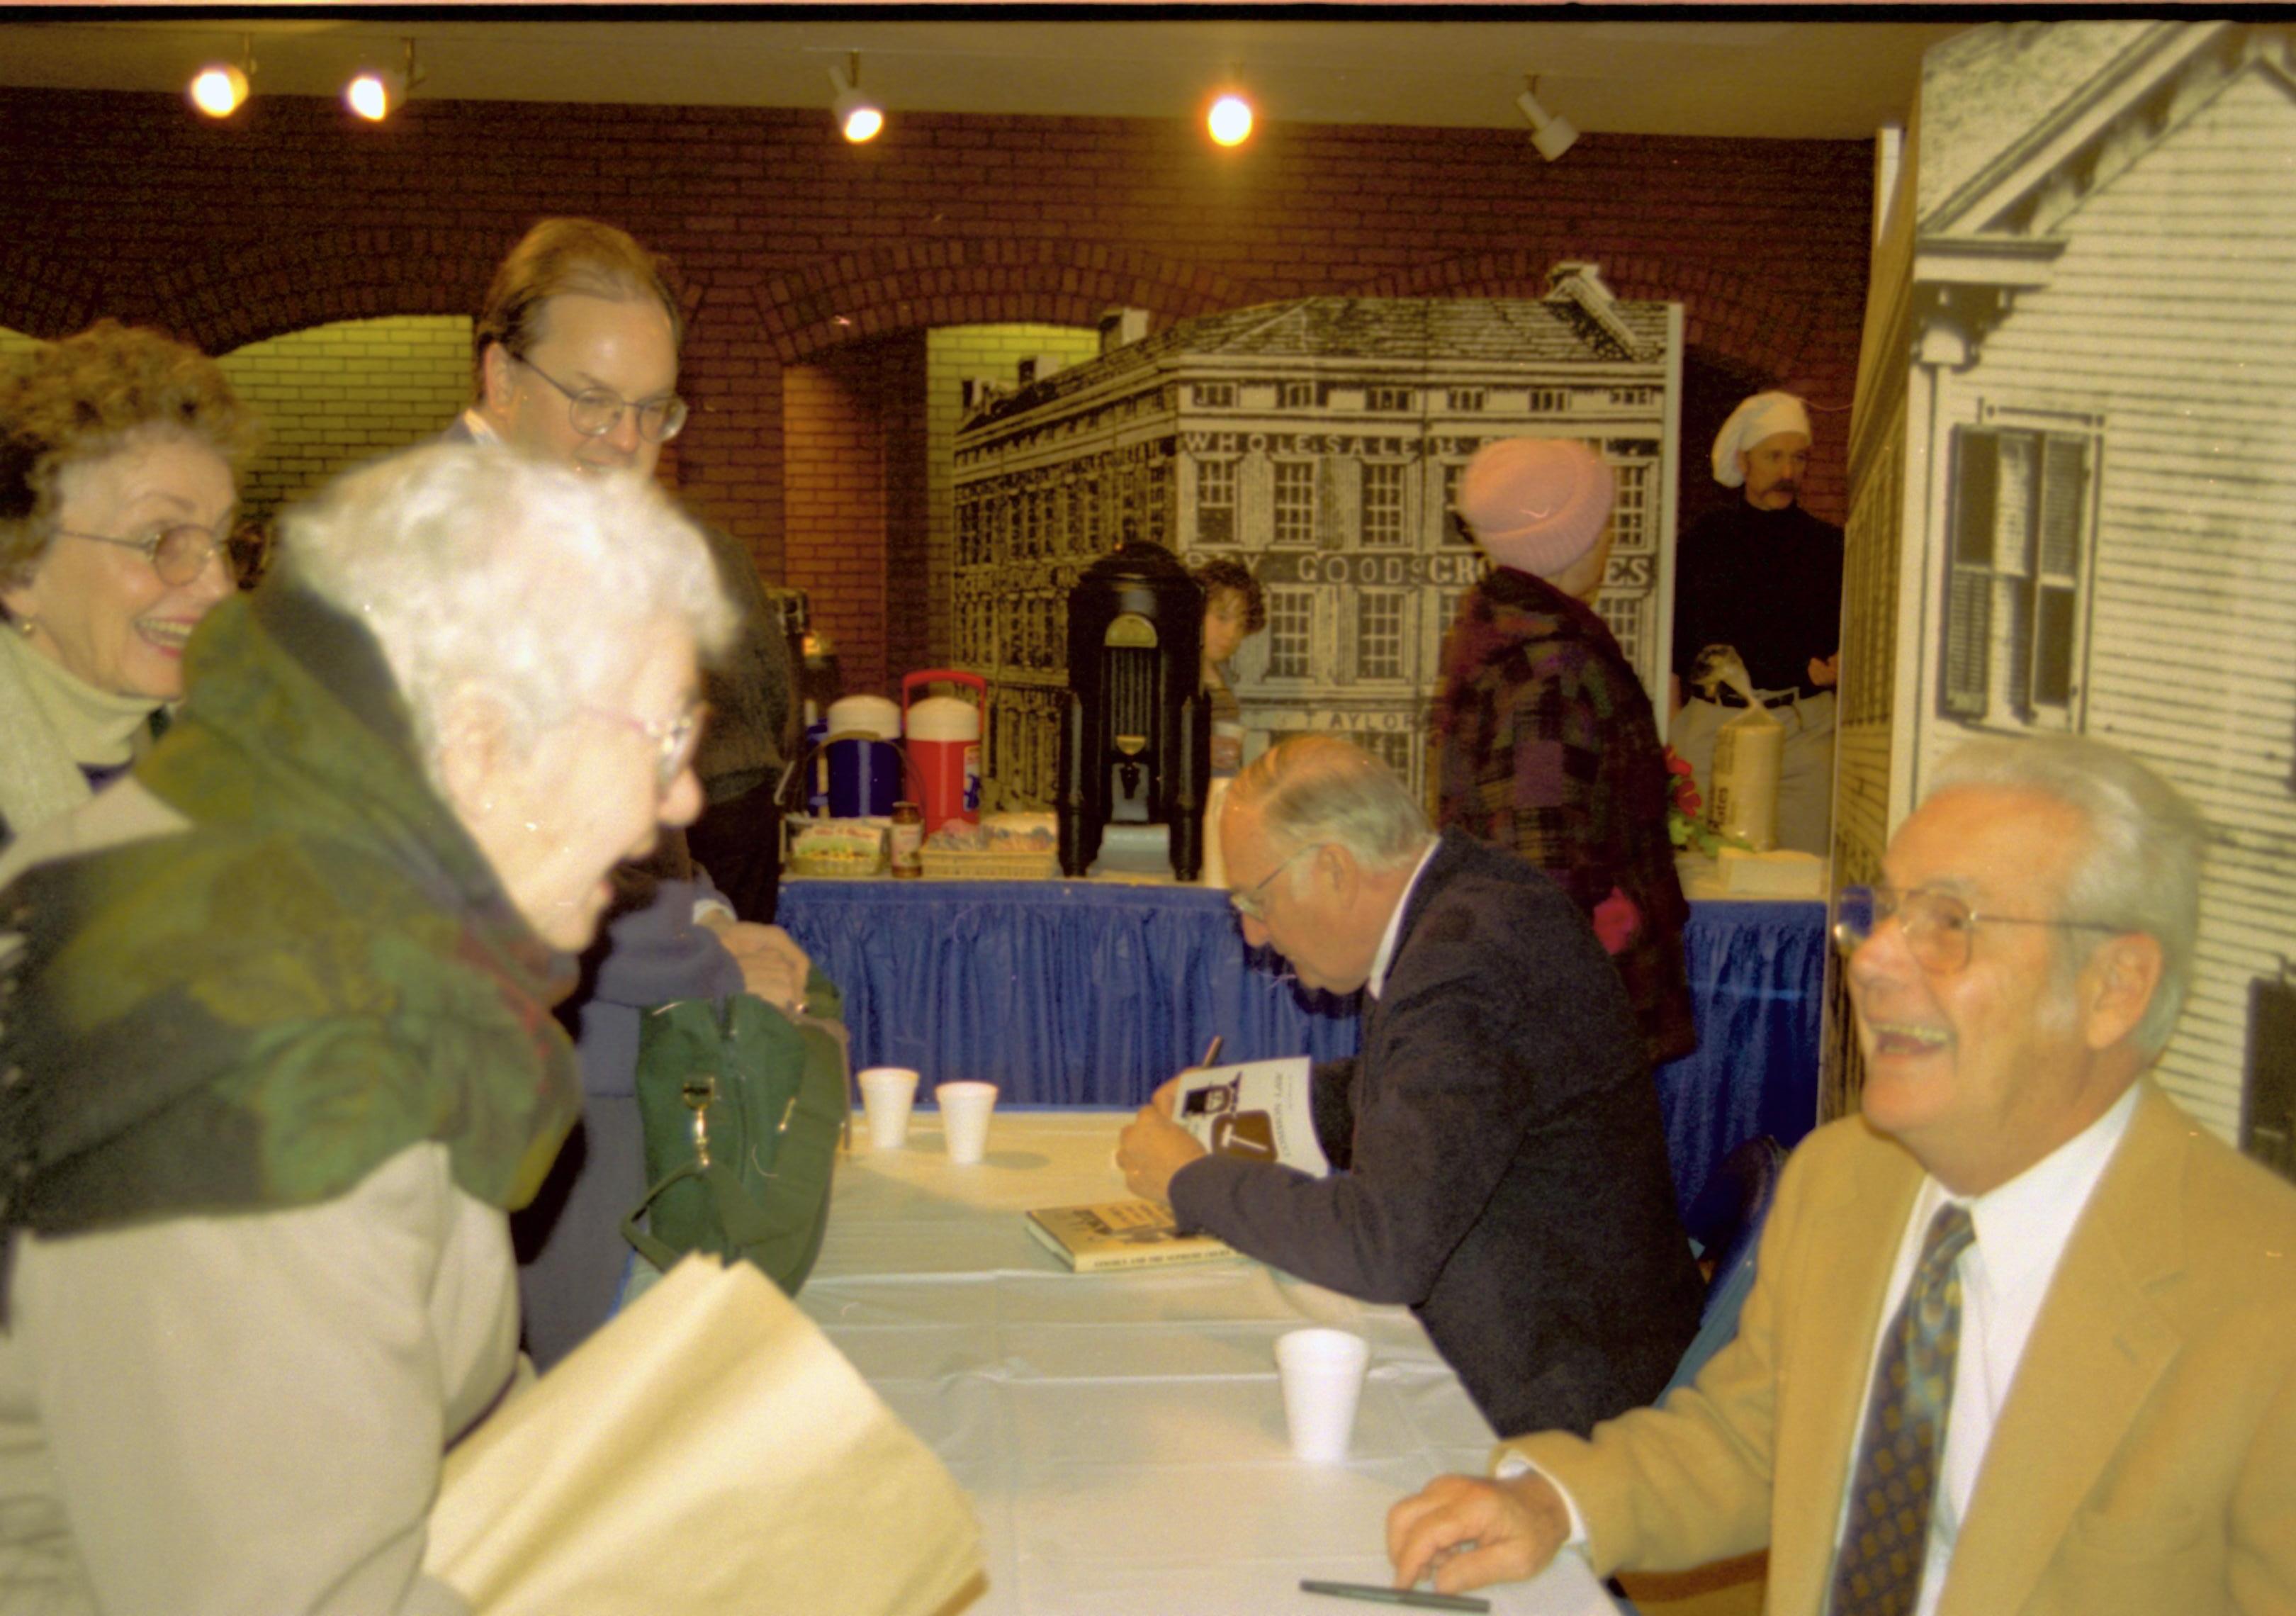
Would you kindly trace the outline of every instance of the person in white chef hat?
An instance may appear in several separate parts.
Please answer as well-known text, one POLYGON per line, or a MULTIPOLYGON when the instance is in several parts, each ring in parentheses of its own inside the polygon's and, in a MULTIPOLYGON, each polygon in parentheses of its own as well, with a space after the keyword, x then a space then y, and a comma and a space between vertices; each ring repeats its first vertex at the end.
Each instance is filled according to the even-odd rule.
POLYGON ((1703 517, 1677 539, 1672 663, 1676 707, 1667 738, 1674 751, 1692 765, 1702 800, 1713 801, 1711 767, 1716 734, 1743 699, 1726 687, 1701 688, 1696 673, 1710 647, 1730 646, 1744 663, 1756 697, 1787 727, 1778 791, 1778 846, 1824 856, 1829 850, 1843 548, 1842 529, 1808 514, 1799 504, 1812 447, 1806 401, 1788 392, 1765 390, 1743 400, 1726 420, 1712 447, 1713 474, 1718 483, 1742 490, 1742 497, 1703 517))

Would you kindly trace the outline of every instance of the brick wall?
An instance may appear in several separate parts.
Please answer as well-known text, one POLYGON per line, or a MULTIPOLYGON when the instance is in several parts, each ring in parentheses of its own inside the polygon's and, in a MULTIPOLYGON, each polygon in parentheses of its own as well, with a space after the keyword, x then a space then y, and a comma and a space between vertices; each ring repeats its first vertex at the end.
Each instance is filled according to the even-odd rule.
POLYGON ((695 316, 682 380, 696 414, 665 470, 699 510, 746 539, 767 576, 830 587, 842 611, 884 595, 882 538, 844 559, 823 553, 783 442, 791 369, 871 340, 947 326, 1023 322, 1087 326, 1113 304, 1149 308, 1157 325, 1195 313, 1307 294, 1538 296, 1555 259, 1594 258, 1620 297, 1683 300, 1693 358, 1807 390, 1822 407, 1810 506, 1837 520, 1866 272, 1871 160, 1865 142, 1724 141, 1587 135, 1562 163, 1538 161, 1519 131, 1269 125, 1241 152, 1213 152, 1189 121, 903 114, 870 146, 848 147, 819 109, 612 107, 414 101, 384 126, 359 125, 331 98, 259 95, 227 124, 196 118, 174 94, 0 89, 0 150, 41 153, 37 178, 0 189, 0 324, 51 337, 105 314, 172 328, 216 353, 337 320, 473 313, 496 259, 536 217, 586 213, 620 224, 678 263, 695 316))
POLYGON ((783 373, 787 583, 809 592, 813 625, 830 635, 839 657, 843 693, 890 693, 887 682, 887 504, 884 354, 877 345, 826 357, 821 363, 789 366, 783 373))
POLYGON ((265 445, 242 472, 240 492, 244 513, 266 520, 280 504, 310 491, 348 466, 434 436, 468 404, 471 396, 470 316, 419 316, 339 322, 248 344, 219 359, 240 398, 259 412, 266 424, 265 445))

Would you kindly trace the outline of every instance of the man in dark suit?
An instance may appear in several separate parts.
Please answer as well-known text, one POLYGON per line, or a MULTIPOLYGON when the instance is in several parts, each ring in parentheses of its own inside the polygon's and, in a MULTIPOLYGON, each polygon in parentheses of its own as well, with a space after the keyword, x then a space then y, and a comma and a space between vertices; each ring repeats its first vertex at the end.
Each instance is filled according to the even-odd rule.
POLYGON ((1860 1112, 1809 1135, 1785 1169, 1737 1336, 1686 1389, 1582 1436, 1552 1431, 1517 1437, 1496 1452, 1491 1480, 1443 1476, 1390 1513, 1389 1545, 1400 1584, 1431 1572, 1444 1593, 1537 1573, 1562 1544, 1581 1545, 1596 1570, 1673 1571, 1768 1546, 1767 1608, 1776 1616, 1892 1611, 1920 1616, 2145 1616, 2296 1612, 2296 1192, 2184 1114, 2147 1072, 2173 1029, 2195 959, 2204 824, 2172 787, 2113 747, 2079 736, 1971 742, 1929 770, 1930 795, 1890 840, 1881 886, 1844 890, 1838 925, 1866 1066, 1860 1112))
MULTIPOLYGON (((536 1202, 515 1218, 527 1348, 545 1369, 611 1314, 627 1258, 619 1223, 644 1194, 643 1145, 634 1088, 640 1014, 648 1007, 681 997, 718 998, 746 990, 785 1006, 801 997, 808 968, 801 950, 777 928, 742 920, 689 858, 685 837, 668 832, 652 859, 616 871, 616 900, 599 940, 584 957, 581 988, 560 1010, 578 1039, 586 1112, 536 1202)), ((479 398, 443 435, 447 439, 501 441, 528 455, 599 475, 649 477, 687 414, 676 390, 683 320, 661 261, 619 228, 583 218, 550 218, 535 226, 499 267, 473 333, 479 398)), ((730 566, 720 546, 719 573, 753 637, 758 582, 745 556, 730 566)), ((547 602, 517 602, 504 610, 548 611, 547 602)))
POLYGON ((1318 1180, 1276 1164, 1206 1154, 1172 1119, 1170 1083, 1124 1132, 1118 1158, 1135 1193, 1169 1202, 1179 1219, 1303 1278, 1370 1301, 1408 1304, 1496 1431, 1556 1424, 1581 1431, 1660 1391, 1696 1326, 1702 1289, 1677 1215, 1655 1091, 1624 990, 1584 915, 1546 875, 1519 857, 1454 833, 1437 839, 1404 785, 1377 760, 1341 740, 1305 736, 1284 741, 1243 770, 1227 796, 1219 834, 1247 940, 1280 950, 1308 987, 1368 994, 1360 1057, 1316 1067, 1312 1095, 1318 1140, 1336 1170, 1318 1180))

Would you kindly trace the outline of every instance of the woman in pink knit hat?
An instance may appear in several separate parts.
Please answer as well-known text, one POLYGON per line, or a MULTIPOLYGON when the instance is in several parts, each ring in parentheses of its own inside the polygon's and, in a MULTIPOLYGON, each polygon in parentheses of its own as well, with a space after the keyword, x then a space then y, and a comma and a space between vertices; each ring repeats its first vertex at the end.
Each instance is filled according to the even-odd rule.
POLYGON ((1687 917, 1666 824, 1669 778, 1650 701, 1608 628, 1594 611, 1611 545, 1611 473, 1597 452, 1579 440, 1521 438, 1486 445, 1460 477, 1455 508, 1494 566, 1464 599, 1443 648, 1442 685, 1433 713, 1438 746, 1439 821, 1516 852, 1546 871, 1585 910, 1625 981, 1652 1066, 1686 1055, 1697 1045, 1680 936, 1687 917))

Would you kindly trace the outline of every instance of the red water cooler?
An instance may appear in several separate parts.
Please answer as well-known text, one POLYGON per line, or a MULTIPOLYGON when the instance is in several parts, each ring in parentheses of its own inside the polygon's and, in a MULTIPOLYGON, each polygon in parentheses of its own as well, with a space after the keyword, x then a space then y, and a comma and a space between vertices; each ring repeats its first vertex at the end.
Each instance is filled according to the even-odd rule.
POLYGON ((980 676, 957 670, 939 669, 911 673, 902 679, 903 726, 908 754, 921 796, 924 833, 929 836, 951 819, 978 824, 980 800, 980 742, 987 683, 980 676), (971 687, 974 696, 969 701, 952 696, 933 696, 912 701, 913 692, 937 682, 971 687))

